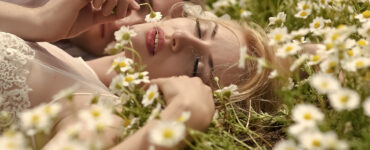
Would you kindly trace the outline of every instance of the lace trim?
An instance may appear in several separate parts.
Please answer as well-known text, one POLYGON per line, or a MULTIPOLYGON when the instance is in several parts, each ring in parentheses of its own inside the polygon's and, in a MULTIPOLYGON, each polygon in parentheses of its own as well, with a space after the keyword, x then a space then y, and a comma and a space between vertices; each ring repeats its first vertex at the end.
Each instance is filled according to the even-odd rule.
POLYGON ((0 117, 0 129, 9 125, 16 120, 17 114, 25 109, 30 107, 31 104, 29 100, 28 93, 31 89, 26 83, 27 77, 30 72, 26 69, 26 65, 29 61, 34 59, 35 51, 28 46, 25 41, 12 34, 8 33, 0 32, 0 108, 1 112, 0 117))

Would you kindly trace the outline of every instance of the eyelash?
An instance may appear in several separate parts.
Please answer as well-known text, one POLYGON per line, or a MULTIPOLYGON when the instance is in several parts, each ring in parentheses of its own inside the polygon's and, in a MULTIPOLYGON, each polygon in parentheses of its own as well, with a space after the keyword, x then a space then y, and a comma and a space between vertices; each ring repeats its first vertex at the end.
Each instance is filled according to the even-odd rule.
MULTIPOLYGON (((200 58, 198 57, 196 57, 194 61, 193 73, 192 74, 193 77, 198 75, 197 70, 198 70, 198 66, 200 58)), ((196 19, 196 26, 199 39, 200 39, 202 38, 201 33, 200 24, 198 19, 196 19)))

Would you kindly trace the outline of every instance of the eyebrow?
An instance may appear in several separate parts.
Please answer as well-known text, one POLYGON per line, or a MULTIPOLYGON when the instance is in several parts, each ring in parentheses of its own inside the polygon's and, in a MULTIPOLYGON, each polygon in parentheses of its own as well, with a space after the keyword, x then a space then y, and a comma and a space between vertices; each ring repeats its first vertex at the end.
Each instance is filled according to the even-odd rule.
POLYGON ((209 55, 208 60, 208 64, 210 69, 209 74, 210 82, 212 80, 214 68, 213 58, 212 55, 209 55))

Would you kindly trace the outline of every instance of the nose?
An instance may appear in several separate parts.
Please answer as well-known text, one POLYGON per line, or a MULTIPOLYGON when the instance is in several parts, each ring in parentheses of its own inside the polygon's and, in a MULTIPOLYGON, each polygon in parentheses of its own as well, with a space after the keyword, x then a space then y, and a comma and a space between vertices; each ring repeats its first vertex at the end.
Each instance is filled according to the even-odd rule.
POLYGON ((195 38, 195 36, 190 34, 190 33, 182 31, 175 31, 171 36, 171 48, 173 52, 178 52, 182 50, 183 49, 192 47, 196 47, 200 43, 199 39, 195 38))
POLYGON ((124 18, 117 20, 114 22, 115 26, 119 28, 124 25, 126 25, 124 26, 131 25, 129 26, 142 23, 144 23, 144 19, 140 14, 138 11, 132 11, 130 15, 124 18))

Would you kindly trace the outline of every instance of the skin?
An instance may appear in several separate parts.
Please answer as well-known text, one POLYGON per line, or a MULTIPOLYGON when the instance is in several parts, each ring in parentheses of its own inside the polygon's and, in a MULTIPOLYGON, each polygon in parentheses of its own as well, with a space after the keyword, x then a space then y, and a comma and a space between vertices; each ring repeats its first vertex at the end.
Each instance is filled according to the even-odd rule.
MULTIPOLYGON (((198 56, 201 58, 198 65, 198 75, 207 85, 213 80, 210 74, 212 71, 213 76, 219 77, 222 85, 228 84, 239 75, 242 73, 237 67, 228 67, 238 63, 240 42, 242 37, 240 32, 231 30, 219 24, 215 35, 212 39, 212 32, 215 27, 216 23, 207 21, 200 21, 200 26, 202 34, 202 38, 200 39, 197 32, 195 19, 181 18, 178 18, 160 22, 155 24, 151 23, 142 24, 131 26, 137 32, 137 36, 133 37, 132 40, 134 47, 142 57, 143 62, 146 66, 146 70, 150 72, 150 77, 152 78, 168 77, 182 75, 192 76, 195 60, 198 56), (164 30, 165 40, 163 47, 153 56, 147 51, 146 44, 146 31, 156 26, 164 30), (211 70, 208 59, 212 58, 214 67, 214 71, 211 70)), ((88 62, 92 68, 96 71, 101 80, 108 85, 115 74, 106 75, 106 68, 111 65, 113 59, 121 55, 125 55, 128 57, 132 57, 128 51, 126 54, 119 54, 116 56, 108 56, 88 62)))
MULTIPOLYGON (((150 12, 149 7, 145 6, 141 6, 140 10, 134 10, 127 16, 122 19, 115 21, 108 22, 103 24, 99 24, 92 27, 87 31, 71 39, 70 38, 71 42, 92 54, 98 56, 102 56, 104 48, 112 41, 114 40, 113 33, 119 29, 123 25, 127 25, 131 26, 136 24, 145 23, 144 19, 146 15, 150 12)), ((163 16, 168 16, 168 11, 175 3, 182 2, 182 0, 167 0, 164 4, 163 0, 135 0, 139 3, 143 3, 147 2, 151 4, 154 11, 161 12, 163 16)))
POLYGON ((12 33, 28 41, 55 41, 73 37, 85 31, 89 28, 94 25, 116 20, 125 17, 124 15, 130 14, 131 10, 137 10, 140 8, 135 0, 107 0, 104 2, 101 10, 93 10, 91 6, 91 0, 53 0, 48 2, 44 5, 36 8, 32 8, 24 7, 14 4, 0 1, 0 19, 2 22, 0 25, 0 30, 6 32, 12 33), (107 16, 104 12, 111 12, 114 7, 117 7, 117 12, 122 12, 118 15, 111 14, 107 16), (118 3, 113 3, 112 1, 116 2, 118 3))

